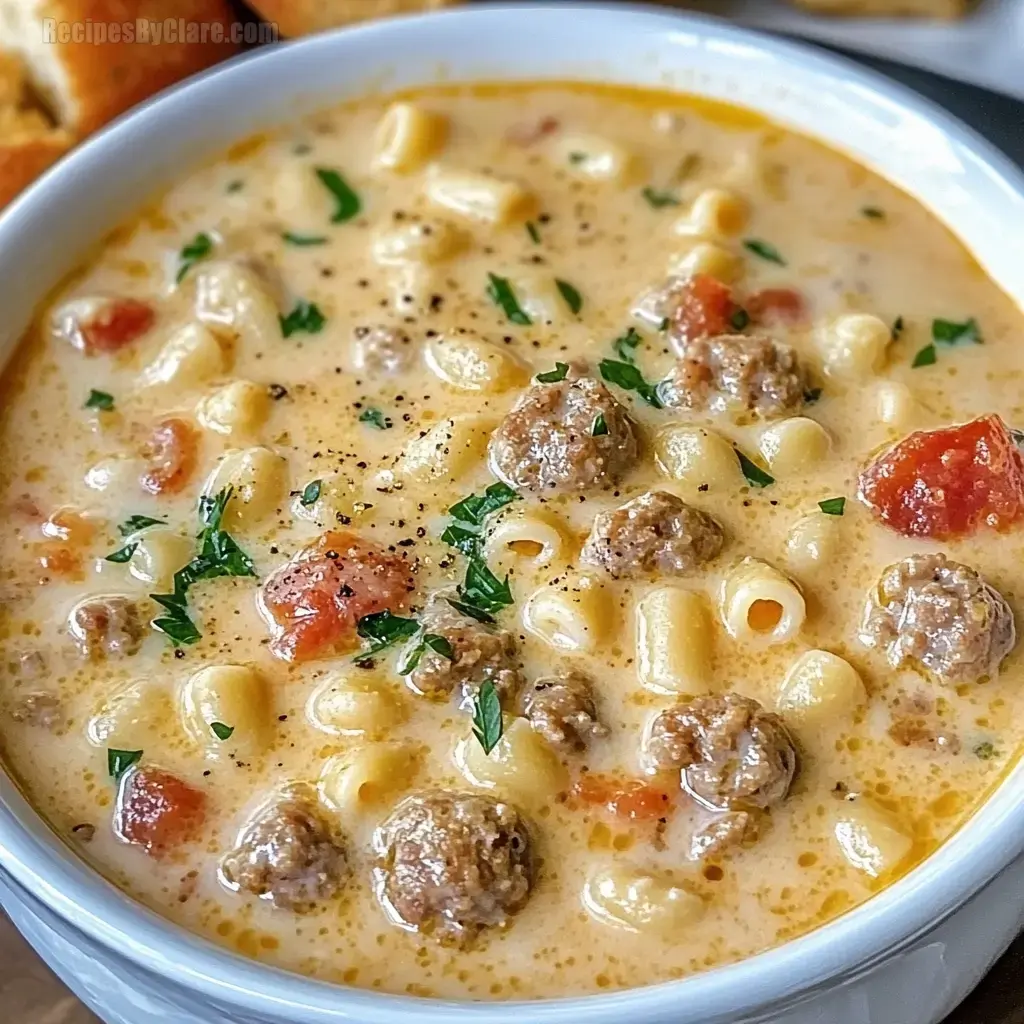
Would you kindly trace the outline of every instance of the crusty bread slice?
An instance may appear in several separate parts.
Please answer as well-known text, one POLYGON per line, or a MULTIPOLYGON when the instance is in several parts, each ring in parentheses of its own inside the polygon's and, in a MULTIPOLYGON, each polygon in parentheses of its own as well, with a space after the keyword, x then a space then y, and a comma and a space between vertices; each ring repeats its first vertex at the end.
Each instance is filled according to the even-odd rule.
POLYGON ((951 19, 965 15, 973 0, 791 0, 791 2, 819 13, 842 15, 877 17, 923 17, 951 19))
POLYGON ((18 53, 23 59, 33 87, 58 124, 79 138, 87 135, 130 107, 162 89, 237 52, 240 47, 230 39, 230 28, 235 20, 228 0, 0 0, 0 47, 18 53), (44 31, 44 18, 74 26, 102 25, 136 25, 138 18, 158 23, 171 18, 199 27, 221 25, 225 41, 183 39, 156 44, 145 42, 48 41, 44 31))
POLYGON ((12 55, 0 53, 0 209, 68 149, 72 140, 67 132, 53 127, 44 112, 34 106, 25 79, 25 70, 21 62, 12 55))
POLYGON ((462 0, 248 0, 250 6, 267 21, 276 25, 283 36, 292 37, 325 30, 353 22, 434 9, 458 3, 462 0))

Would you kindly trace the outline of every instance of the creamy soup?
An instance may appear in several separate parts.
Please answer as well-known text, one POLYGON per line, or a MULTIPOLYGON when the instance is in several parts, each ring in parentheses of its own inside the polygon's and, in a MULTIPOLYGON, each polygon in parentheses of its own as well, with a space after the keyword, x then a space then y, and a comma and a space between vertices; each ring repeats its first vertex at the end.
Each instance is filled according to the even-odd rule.
POLYGON ((744 112, 670 94, 541 85, 431 90, 352 104, 234 147, 115 234, 50 302, 6 374, 0 418, 0 730, 7 767, 58 834, 113 883, 178 924, 266 963, 361 987, 441 997, 538 998, 649 984, 739 960, 825 924, 905 874, 967 820, 1015 756, 1024 715, 1014 628, 1024 468, 1010 424, 1022 422, 1023 318, 933 215, 849 159, 744 112))

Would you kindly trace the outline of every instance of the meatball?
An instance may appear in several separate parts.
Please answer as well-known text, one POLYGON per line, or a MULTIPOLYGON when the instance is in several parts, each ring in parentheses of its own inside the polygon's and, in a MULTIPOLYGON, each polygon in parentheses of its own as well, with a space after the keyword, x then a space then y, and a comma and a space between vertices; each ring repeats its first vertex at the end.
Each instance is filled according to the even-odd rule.
POLYGON ((564 752, 583 752, 592 739, 607 736, 609 729, 598 720, 590 679, 580 672, 572 670, 559 676, 547 677, 537 680, 520 695, 520 710, 536 730, 556 748, 564 752))
POLYGON ((357 371, 372 374, 395 375, 407 370, 411 365, 415 356, 415 348, 409 336, 403 331, 383 326, 378 326, 371 328, 363 326, 355 329, 353 333, 352 350, 352 364, 357 371))
POLYGON ((681 770, 681 786, 704 806, 714 810, 766 809, 782 801, 787 794, 795 773, 797 761, 794 745, 780 717, 767 711, 755 700, 731 692, 718 696, 704 696, 662 711, 654 720, 644 742, 643 757, 650 770, 681 770))
MULTIPOLYGON (((407 683, 415 692, 436 700, 445 700, 457 691, 461 700, 470 700, 485 681, 491 681, 502 698, 514 695, 522 683, 516 640, 513 634, 479 622, 458 612, 441 593, 431 599, 420 618, 424 633, 442 636, 451 647, 452 657, 447 657, 427 645, 416 664, 406 677, 407 683)), ((414 638, 400 663, 404 661, 413 648, 419 648, 419 640, 414 638)))
POLYGON ((409 929, 428 934, 444 945, 467 945, 484 929, 503 925, 526 904, 534 880, 530 837, 525 824, 515 808, 487 796, 440 791, 406 797, 378 829, 374 842, 379 856, 376 874, 378 896, 390 917, 409 929))
POLYGON ((546 384, 536 384, 523 394, 492 436, 489 447, 490 463, 495 474, 510 486, 520 490, 569 492, 611 487, 618 483, 639 458, 639 444, 634 426, 627 413, 603 384, 588 376, 546 384), (594 432, 603 418, 604 432, 594 432))
POLYGON ((646 492, 617 508, 597 516, 580 556, 583 561, 602 568, 615 579, 651 576, 677 576, 691 572, 718 555, 723 545, 723 529, 715 519, 671 494, 662 491, 646 492))
POLYGON ((92 659, 97 659, 107 656, 118 657, 136 654, 140 647, 145 631, 138 604, 126 597, 114 595, 87 599, 77 604, 70 612, 67 628, 83 656, 92 659))
POLYGON ((245 827, 239 838, 237 846, 222 859, 220 869, 222 878, 232 890, 248 892, 279 907, 299 912, 311 909, 316 902, 331 898, 339 892, 349 873, 345 850, 310 802, 296 796, 289 796, 265 809, 245 827))
POLYGON ((64 716, 60 698, 55 694, 43 691, 27 693, 10 708, 10 716, 14 721, 40 727, 50 731, 56 730, 63 724, 64 716))
POLYGON ((1015 625, 1013 613, 1003 596, 976 571, 941 554, 915 554, 885 569, 867 604, 860 637, 867 646, 883 648, 889 662, 895 669, 907 664, 923 667, 942 683, 953 685, 973 682, 992 676, 1015 644, 1015 625))
POLYGON ((720 335, 709 337, 699 337, 687 342, 675 367, 659 386, 659 396, 666 407, 700 411, 723 412, 769 419, 797 413, 802 405, 807 384, 805 372, 794 350, 762 335, 720 335))

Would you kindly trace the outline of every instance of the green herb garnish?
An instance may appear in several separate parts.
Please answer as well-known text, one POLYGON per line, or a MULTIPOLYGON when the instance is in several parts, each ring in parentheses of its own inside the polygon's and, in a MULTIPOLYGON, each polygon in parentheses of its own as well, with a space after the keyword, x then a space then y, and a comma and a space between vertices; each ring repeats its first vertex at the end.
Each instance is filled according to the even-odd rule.
POLYGON ((785 267, 786 262, 775 247, 764 241, 756 239, 745 239, 743 243, 744 248, 763 259, 768 261, 785 267))
POLYGON ((842 516, 844 513, 846 497, 835 497, 818 502, 818 506, 824 514, 835 516, 842 516))
POLYGON ((568 159, 571 165, 578 165, 584 162, 587 158, 587 154, 580 151, 573 151, 568 154, 568 159))
POLYGON ((307 484, 301 493, 299 500, 302 507, 308 508, 315 504, 320 498, 322 489, 322 480, 318 479, 307 484))
POLYGON ((105 411, 112 411, 114 407, 114 398, 111 394, 101 391, 92 388, 84 404, 84 408, 105 411))
POLYGON ((928 344, 922 348, 916 353, 912 362, 912 368, 917 368, 934 365, 937 360, 937 354, 935 344, 928 344))
POLYGON ((540 235, 539 230, 534 222, 530 221, 525 224, 526 230, 534 244, 541 244, 542 239, 540 235))
POLYGON ((143 754, 143 750, 125 750, 108 748, 107 757, 108 773, 115 781, 119 781, 132 766, 139 762, 143 754))
POLYGON ((144 515, 134 515, 118 526, 119 533, 123 537, 127 537, 150 527, 160 525, 166 525, 166 521, 144 515))
POLYGON ((299 300, 293 310, 286 316, 279 315, 280 326, 284 338, 288 338, 295 333, 302 332, 313 334, 319 333, 325 324, 326 319, 316 304, 299 300))
POLYGON ((496 621, 493 616, 467 603, 449 597, 445 599, 451 606, 464 615, 482 623, 488 624, 492 624, 496 621))
POLYGON ((979 326, 973 317, 962 323, 941 319, 934 319, 932 323, 932 338, 935 343, 953 346, 961 344, 982 344, 983 342, 979 326))
POLYGON ((381 410, 374 407, 371 407, 364 410, 358 417, 359 422, 367 424, 381 430, 387 429, 391 427, 392 423, 381 410))
POLYGON ((891 337, 892 341, 897 341, 903 333, 905 326, 903 315, 899 315, 894 321, 891 328, 891 337))
POLYGON ((489 755, 503 735, 503 722, 501 705, 498 693, 492 681, 486 680, 480 687, 479 691, 473 698, 472 732, 480 744, 485 754, 489 755))
POLYGON ((599 413, 595 418, 593 423, 591 432, 592 436, 602 436, 608 434, 608 427, 603 413, 599 413))
POLYGON ((861 214, 866 218, 876 220, 880 220, 885 219, 886 215, 884 210, 876 206, 865 206, 861 208, 861 214))
POLYGON ((980 759, 985 760, 989 760, 998 756, 998 752, 992 742, 986 741, 974 746, 973 753, 980 759))
POLYGON ((583 302, 582 297, 579 292, 574 286, 563 280, 556 279, 555 283, 560 293, 570 310, 574 315, 578 315, 582 307, 583 302))
POLYGON ((319 246, 327 243, 329 239, 325 236, 313 235, 303 235, 291 232, 284 232, 281 236, 284 241, 288 244, 299 247, 319 246))
POLYGON ((240 179, 235 179, 228 183, 226 187, 226 193, 236 193, 240 191, 244 188, 244 181, 240 179))
POLYGON ((338 172, 329 169, 317 168, 315 172, 318 179, 328 190, 336 200, 336 208, 331 217, 331 223, 342 223, 352 219, 361 212, 362 204, 358 195, 338 172))
POLYGON ((192 267, 198 262, 208 257, 213 250, 214 244, 212 239, 207 233, 199 233, 181 249, 179 255, 180 265, 175 278, 176 283, 181 283, 192 267))
POLYGON ((449 508, 448 513, 455 521, 449 524, 441 536, 441 540, 467 555, 474 555, 478 550, 481 529, 488 515, 518 499, 516 492, 503 483, 498 482, 489 486, 482 495, 472 494, 449 508))
POLYGON ((569 368, 569 364, 562 362, 556 362, 554 369, 535 375, 535 381, 542 383, 553 383, 561 381, 566 378, 569 368))
POLYGON ((630 363, 634 362, 635 349, 641 344, 642 338, 635 328, 630 326, 625 333, 616 338, 612 343, 613 350, 623 362, 630 363))
POLYGON ((757 488, 763 488, 776 483, 774 478, 755 464, 737 448, 735 449, 741 470, 748 483, 757 488))
POLYGON ((214 721, 210 726, 211 730, 219 740, 224 741, 230 738, 234 731, 234 727, 228 726, 223 723, 214 721))
POLYGON ((399 617, 387 610, 361 617, 357 623, 357 634, 362 638, 370 641, 370 646, 355 657, 355 662, 362 662, 372 658, 384 650, 403 640, 409 639, 419 631, 419 625, 415 619, 399 617))
POLYGON ((751 323, 751 318, 748 312, 740 306, 730 315, 730 324, 735 331, 740 332, 744 330, 751 323))
POLYGON ((138 542, 132 542, 104 557, 104 560, 113 563, 120 564, 127 563, 131 558, 138 547, 138 542))
POLYGON ((454 651, 449 641, 441 635, 429 633, 425 633, 420 636, 419 640, 398 667, 398 675, 407 675, 416 669, 423 655, 428 648, 443 657, 451 661, 454 657, 454 651))
POLYGON ((488 274, 489 284, 487 290, 488 297, 504 311, 510 322, 523 326, 531 325, 532 321, 530 317, 520 306, 513 289, 508 280, 492 273, 488 274))
POLYGON ((680 205, 680 200, 673 192, 666 190, 657 190, 649 186, 642 189, 641 193, 643 197, 651 207, 657 209, 680 205))
POLYGON ((602 378, 628 391, 634 391, 646 402, 654 408, 663 408, 657 393, 657 386, 647 381, 639 369, 630 362, 623 362, 605 359, 600 362, 599 367, 602 378))
POLYGON ((805 404, 815 404, 821 397, 823 389, 819 387, 813 387, 805 390, 803 394, 803 400, 805 404))

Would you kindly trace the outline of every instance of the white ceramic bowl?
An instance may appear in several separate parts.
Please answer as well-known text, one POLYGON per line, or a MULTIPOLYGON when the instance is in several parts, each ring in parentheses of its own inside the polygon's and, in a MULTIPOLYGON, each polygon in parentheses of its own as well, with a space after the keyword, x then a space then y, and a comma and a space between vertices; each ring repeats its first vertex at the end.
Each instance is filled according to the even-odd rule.
MULTIPOLYGON (((40 300, 103 234, 197 162, 222 152, 232 140, 350 96, 437 80, 584 79, 677 88, 751 107, 829 143, 881 172, 937 212, 971 248, 994 279, 1019 302, 1024 300, 1024 179, 1005 157, 946 113, 874 73, 812 49, 704 20, 648 8, 569 5, 479 8, 377 24, 288 44, 235 62, 138 110, 71 155, 0 216, 0 362, 9 355, 40 300)), ((1020 764, 969 824, 907 878, 827 927, 747 961, 678 982, 581 999, 525 1004, 464 1004, 416 1000, 330 986, 249 962, 163 921, 100 879, 58 841, 5 776, 0 778, 0 898, 17 925, 63 978, 111 1024, 263 1024, 504 1022, 682 1024, 775 1021, 791 1024, 934 1024, 969 990, 1024 922, 1024 810, 1020 799, 1024 770, 1020 764)))

